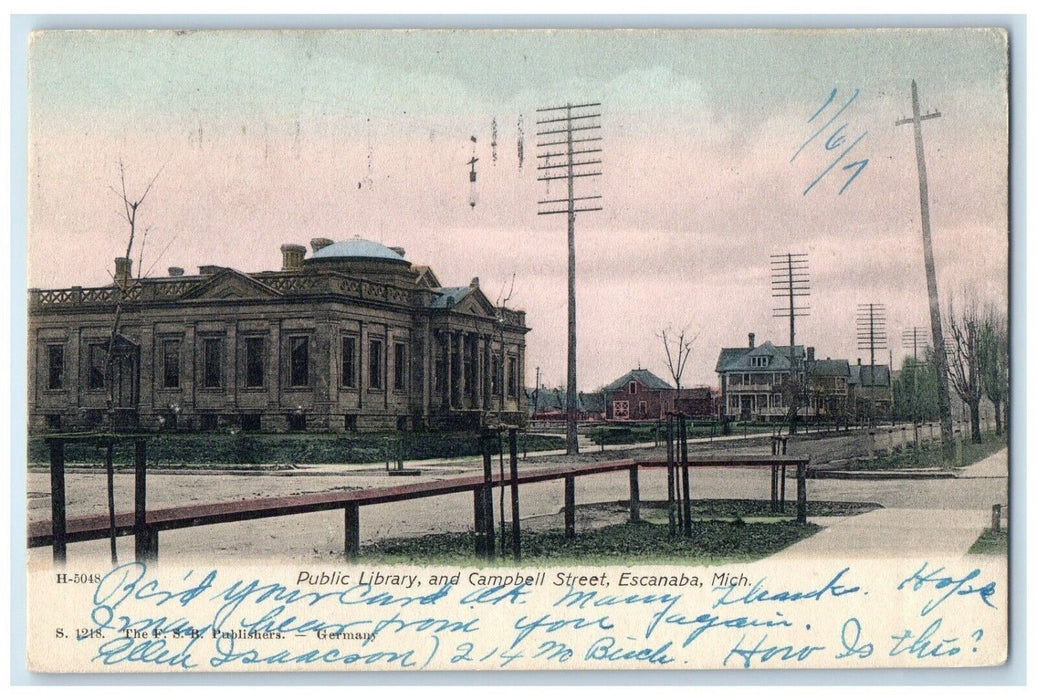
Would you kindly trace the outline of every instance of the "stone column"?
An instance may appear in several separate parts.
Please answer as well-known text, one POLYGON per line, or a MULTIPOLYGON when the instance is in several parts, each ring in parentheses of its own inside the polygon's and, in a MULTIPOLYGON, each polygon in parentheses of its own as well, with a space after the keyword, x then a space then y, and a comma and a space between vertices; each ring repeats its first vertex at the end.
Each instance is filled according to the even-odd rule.
POLYGON ((466 334, 462 331, 458 331, 458 384, 459 408, 465 408, 466 390, 467 390, 465 372, 465 354, 466 334))
POLYGON ((453 369, 454 365, 453 358, 454 333, 451 331, 446 331, 446 381, 445 383, 446 397, 445 405, 449 408, 453 408, 453 396, 454 374, 453 369))
POLYGON ((485 337, 481 335, 477 335, 476 340, 476 355, 474 359, 475 365, 476 393, 475 406, 481 410, 485 410, 485 405, 484 401, 485 393, 485 378, 484 374, 485 366, 485 337))

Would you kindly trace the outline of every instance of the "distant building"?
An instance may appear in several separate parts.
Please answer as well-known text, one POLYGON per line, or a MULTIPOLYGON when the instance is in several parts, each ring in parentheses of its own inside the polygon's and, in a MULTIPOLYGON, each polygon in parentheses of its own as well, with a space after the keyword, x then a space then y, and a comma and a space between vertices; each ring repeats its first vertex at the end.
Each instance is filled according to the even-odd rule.
MULTIPOLYGON (((566 421, 566 410, 567 390, 561 387, 551 388, 543 386, 538 390, 526 388, 527 404, 531 419, 547 421, 566 421)), ((576 405, 578 421, 601 421, 604 417, 604 398, 599 392, 578 392, 576 405)))
POLYGON ((808 414, 823 420, 845 420, 850 418, 852 414, 850 387, 851 374, 849 362, 843 359, 807 360, 806 371, 809 399, 808 414))
POLYGON ((887 420, 892 417, 892 384, 890 368, 885 365, 863 365, 858 357, 857 364, 850 367, 849 389, 854 412, 859 420, 868 420, 872 419, 887 420))
MULTIPOLYGON (((781 420, 787 415, 789 408, 789 393, 793 370, 793 359, 796 364, 796 373, 801 385, 805 374, 805 362, 813 360, 813 348, 808 349, 805 354, 804 347, 798 345, 790 350, 789 346, 776 346, 769 341, 756 346, 754 333, 748 333, 748 347, 722 348, 715 369, 719 376, 721 393, 721 414, 729 418, 745 420, 781 420)), ((805 411, 801 410, 800 415, 805 415, 805 411)))
POLYGON ((118 426, 143 428, 340 431, 431 428, 442 429, 474 428, 487 423, 525 423, 525 313, 495 307, 480 290, 477 278, 464 287, 443 287, 429 268, 408 263, 402 250, 359 239, 337 242, 313 239, 310 256, 302 245, 282 245, 282 270, 248 274, 216 265, 202 266, 196 276, 171 267, 166 278, 132 279, 130 259, 116 260, 116 285, 29 291, 29 419, 31 431, 82 429, 106 424, 108 396, 105 379, 105 361, 118 298, 124 299, 113 355, 114 415, 118 426))
POLYGON ((606 416, 607 420, 636 420, 657 419, 665 415, 667 411, 672 409, 674 387, 648 370, 635 368, 602 389, 605 400, 606 416))
POLYGON ((680 412, 697 417, 712 417, 715 412, 715 398, 709 388, 700 386, 684 388, 679 391, 669 383, 646 369, 634 369, 600 390, 604 400, 605 417, 609 420, 653 420, 665 417, 669 412, 680 412))
POLYGON ((747 347, 721 349, 716 367, 721 383, 721 401, 723 416, 742 420, 781 420, 787 417, 792 397, 799 391, 798 417, 818 420, 887 419, 891 416, 892 392, 889 369, 886 365, 852 365, 845 359, 815 359, 814 348, 797 345, 791 353, 789 346, 776 346, 768 341, 756 346, 755 334, 749 333, 747 347))

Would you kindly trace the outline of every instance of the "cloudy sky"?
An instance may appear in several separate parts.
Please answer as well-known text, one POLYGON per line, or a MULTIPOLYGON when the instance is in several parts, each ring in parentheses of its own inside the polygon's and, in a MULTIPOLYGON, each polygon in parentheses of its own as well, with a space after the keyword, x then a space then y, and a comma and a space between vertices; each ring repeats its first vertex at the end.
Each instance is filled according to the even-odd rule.
POLYGON ((658 330, 685 327, 698 336, 684 383, 716 384, 713 369, 720 347, 746 345, 746 334, 787 343, 787 322, 772 317, 769 257, 790 251, 809 254, 812 314, 797 323, 797 342, 815 346, 819 357, 858 358, 854 318, 858 303, 885 303, 894 366, 900 366, 902 329, 928 325, 915 155, 911 128, 893 123, 910 112, 910 80, 918 80, 922 112, 939 110, 943 117, 924 122, 935 253, 943 304, 969 294, 1004 306, 1007 296, 1008 246, 1006 40, 1002 32, 981 30, 623 31, 545 32, 128 32, 36 34, 31 46, 29 286, 104 285, 127 237, 118 199, 119 163, 124 162, 131 195, 162 170, 139 216, 150 229, 143 251, 143 271, 159 277, 170 266, 224 265, 248 272, 279 269, 281 243, 359 237, 405 248, 411 262, 431 265, 445 285, 463 285, 476 275, 491 301, 515 278, 511 305, 528 311, 528 377, 539 367, 548 385, 565 383, 566 218, 537 215, 537 200, 563 195, 557 182, 549 192, 536 179, 536 109, 571 102, 601 102, 603 176, 578 185, 581 194, 601 194, 603 211, 581 214, 576 222, 580 389, 594 389, 639 365, 668 377, 658 330), (470 207, 469 158, 477 155, 476 207, 470 207))

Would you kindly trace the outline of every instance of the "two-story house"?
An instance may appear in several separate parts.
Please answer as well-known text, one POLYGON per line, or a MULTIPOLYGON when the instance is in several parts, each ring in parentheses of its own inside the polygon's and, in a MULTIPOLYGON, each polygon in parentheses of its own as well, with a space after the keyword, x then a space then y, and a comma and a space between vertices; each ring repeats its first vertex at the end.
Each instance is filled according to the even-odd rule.
MULTIPOLYGON (((776 346, 769 341, 756 346, 754 333, 748 333, 748 347, 722 348, 715 368, 719 376, 721 393, 721 415, 734 419, 779 420, 787 415, 791 398, 790 393, 796 385, 802 386, 805 372, 805 359, 813 360, 813 348, 808 348, 805 353, 803 346, 798 345, 790 350, 789 346, 776 346), (798 383, 792 382, 794 370, 798 383)), ((801 410, 799 415, 805 415, 806 411, 801 410)))

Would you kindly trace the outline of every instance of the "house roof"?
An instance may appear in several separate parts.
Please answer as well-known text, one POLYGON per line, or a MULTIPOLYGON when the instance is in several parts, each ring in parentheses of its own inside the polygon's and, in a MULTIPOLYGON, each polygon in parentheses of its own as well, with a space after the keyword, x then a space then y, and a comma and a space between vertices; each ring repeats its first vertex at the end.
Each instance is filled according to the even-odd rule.
POLYGON ((807 370, 810 375, 820 377, 850 377, 850 368, 848 360, 836 360, 826 359, 822 360, 808 361, 806 364, 807 370))
MULTIPOLYGON (((730 371, 752 371, 765 368, 752 367, 750 357, 767 356, 773 358, 766 370, 776 370, 791 369, 789 346, 776 346, 768 340, 760 345, 750 348, 722 348, 717 363, 715 371, 719 373, 730 371)), ((795 345, 795 356, 801 359, 804 355, 804 349, 802 345, 795 345)))
POLYGON ((887 387, 891 386, 891 379, 888 365, 850 365, 850 383, 864 387, 887 387))
POLYGON ((607 392, 620 390, 632 381, 636 381, 642 385, 649 389, 674 389, 671 385, 648 370, 644 369, 636 369, 629 372, 613 382, 604 387, 602 390, 607 392))

